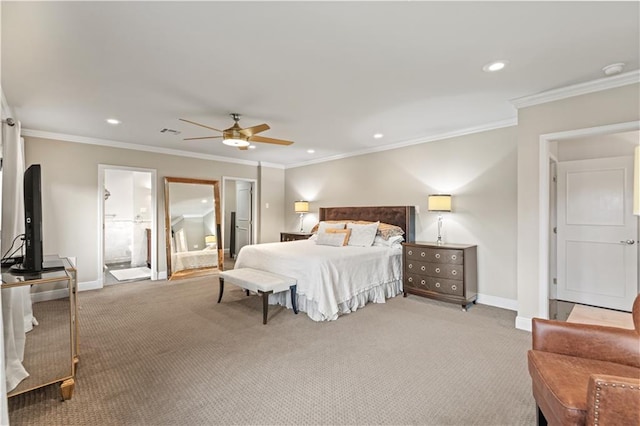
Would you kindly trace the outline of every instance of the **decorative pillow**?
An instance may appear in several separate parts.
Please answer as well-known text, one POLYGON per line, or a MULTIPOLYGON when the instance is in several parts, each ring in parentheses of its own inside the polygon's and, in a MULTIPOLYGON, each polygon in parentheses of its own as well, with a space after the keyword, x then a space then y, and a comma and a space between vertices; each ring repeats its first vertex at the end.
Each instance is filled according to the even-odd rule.
POLYGON ((392 247, 396 246, 400 246, 403 241, 404 241, 404 237, 401 235, 390 237, 389 239, 385 239, 381 236, 380 235, 376 235, 373 245, 376 246, 392 247))
POLYGON ((340 234, 344 236, 344 240, 342 246, 347 245, 348 242, 351 234, 351 229, 341 229, 329 228, 327 229, 326 229, 325 233, 334 234, 340 234))
POLYGON ((344 246, 349 238, 350 232, 346 232, 349 230, 334 230, 337 232, 321 232, 317 234, 316 244, 320 245, 324 245, 338 247, 344 246))
POLYGON ((344 221, 322 221, 317 224, 311 229, 311 233, 319 233, 323 232, 327 229, 345 229, 346 222, 344 221))
POLYGON ((375 223, 365 224, 347 223, 347 229, 351 229, 351 235, 348 242, 348 245, 353 246, 360 246, 367 247, 372 245, 376 235, 379 222, 373 222, 375 223))
MULTIPOLYGON (((401 227, 398 226, 380 222, 378 226, 377 235, 380 236, 386 240, 394 236, 400 235, 404 235, 404 232, 401 227)), ((375 222, 365 221, 356 221, 353 223, 362 224, 369 224, 375 222)))

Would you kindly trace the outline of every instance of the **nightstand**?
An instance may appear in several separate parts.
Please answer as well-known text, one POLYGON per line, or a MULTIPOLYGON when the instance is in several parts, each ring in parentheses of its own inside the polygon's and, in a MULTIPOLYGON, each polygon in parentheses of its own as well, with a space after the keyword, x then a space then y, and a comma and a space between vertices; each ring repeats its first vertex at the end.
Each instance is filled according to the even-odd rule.
POLYGON ((298 240, 302 240, 310 238, 313 234, 312 233, 296 232, 281 232, 280 235, 280 241, 283 242, 293 241, 298 240))
POLYGON ((473 245, 451 244, 438 245, 434 243, 420 242, 408 242, 403 244, 403 279, 404 297, 409 293, 442 301, 461 304, 463 311, 466 311, 467 307, 476 301, 477 295, 477 246, 473 245))

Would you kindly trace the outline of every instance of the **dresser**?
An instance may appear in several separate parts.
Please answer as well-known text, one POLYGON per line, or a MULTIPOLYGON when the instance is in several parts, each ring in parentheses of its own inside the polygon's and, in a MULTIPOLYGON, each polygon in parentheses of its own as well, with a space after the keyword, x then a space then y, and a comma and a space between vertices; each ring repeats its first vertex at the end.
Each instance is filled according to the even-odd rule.
POLYGON ((438 245, 434 243, 422 242, 408 242, 403 244, 403 280, 404 296, 412 294, 447 302, 461 304, 463 311, 477 300, 477 245, 452 244, 438 245))
POLYGON ((280 235, 280 241, 283 242, 293 241, 297 240, 301 240, 310 238, 313 234, 312 233, 296 232, 281 232, 280 235))

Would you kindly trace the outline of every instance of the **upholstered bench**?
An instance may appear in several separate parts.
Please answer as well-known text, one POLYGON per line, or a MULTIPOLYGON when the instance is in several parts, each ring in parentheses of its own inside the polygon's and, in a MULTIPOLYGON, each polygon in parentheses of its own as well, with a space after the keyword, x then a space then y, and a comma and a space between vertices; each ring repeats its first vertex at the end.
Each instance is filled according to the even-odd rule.
POLYGON ((219 272, 219 294, 218 303, 220 303, 223 295, 225 281, 238 286, 246 290, 247 294, 252 291, 261 295, 263 304, 263 324, 267 324, 268 306, 268 298, 269 294, 290 290, 292 306, 295 314, 298 314, 296 296, 297 280, 293 278, 250 268, 241 268, 219 272))

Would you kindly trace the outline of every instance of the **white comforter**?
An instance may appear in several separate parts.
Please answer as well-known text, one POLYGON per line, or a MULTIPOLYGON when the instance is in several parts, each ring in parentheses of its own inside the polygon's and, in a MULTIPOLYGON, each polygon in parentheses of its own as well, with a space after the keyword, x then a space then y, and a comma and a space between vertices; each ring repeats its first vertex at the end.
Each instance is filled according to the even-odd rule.
POLYGON ((172 254, 172 267, 173 271, 178 271, 186 269, 193 269, 218 266, 218 261, 217 250, 202 250, 198 251, 191 251, 175 253, 172 254))
MULTIPOLYGON (((244 246, 239 252, 234 268, 248 267, 297 278, 298 308, 315 321, 336 320, 339 315, 353 311, 369 302, 384 303, 386 298, 393 297, 402 291, 402 275, 401 246, 387 247, 376 246, 368 247, 359 247, 349 246, 337 247, 317 245, 311 240, 301 240, 292 242, 260 244, 244 246)), ((285 305, 291 309, 289 291, 270 296, 270 303, 285 305)))

